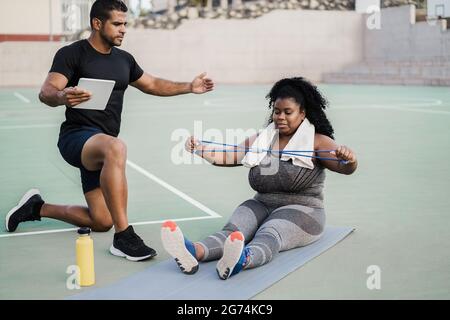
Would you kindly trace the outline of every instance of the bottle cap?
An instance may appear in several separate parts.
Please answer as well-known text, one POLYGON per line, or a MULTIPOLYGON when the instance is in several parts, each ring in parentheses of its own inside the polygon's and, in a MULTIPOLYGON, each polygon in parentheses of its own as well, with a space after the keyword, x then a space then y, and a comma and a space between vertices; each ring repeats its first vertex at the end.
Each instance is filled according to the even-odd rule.
POLYGON ((77 234, 84 235, 89 235, 91 233, 91 229, 88 227, 81 227, 83 228, 79 228, 77 232, 79 233, 77 234))

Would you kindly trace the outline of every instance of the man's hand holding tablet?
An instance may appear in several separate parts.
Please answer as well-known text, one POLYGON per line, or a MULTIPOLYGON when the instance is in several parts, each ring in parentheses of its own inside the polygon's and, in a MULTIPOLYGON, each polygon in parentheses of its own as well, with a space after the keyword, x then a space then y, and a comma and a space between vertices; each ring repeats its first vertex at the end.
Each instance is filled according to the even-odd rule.
POLYGON ((92 94, 88 91, 84 89, 76 87, 68 87, 63 90, 58 93, 58 94, 64 103, 67 107, 72 107, 76 106, 81 103, 89 100, 90 99, 92 94))
POLYGON ((115 84, 115 81, 111 80, 84 78, 80 78, 79 81, 78 86, 65 88, 63 92, 66 98, 67 102, 66 106, 78 109, 103 110, 105 109, 108 103, 110 96, 115 84))

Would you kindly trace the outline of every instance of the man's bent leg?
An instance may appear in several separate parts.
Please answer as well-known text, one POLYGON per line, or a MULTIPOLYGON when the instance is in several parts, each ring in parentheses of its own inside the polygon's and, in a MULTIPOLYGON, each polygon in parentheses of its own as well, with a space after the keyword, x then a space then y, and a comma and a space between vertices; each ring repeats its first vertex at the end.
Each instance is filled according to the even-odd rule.
POLYGON ((85 194, 86 202, 87 200, 88 207, 82 206, 58 205, 44 203, 42 207, 41 206, 40 216, 60 220, 81 227, 90 227, 93 231, 100 232, 105 232, 111 229, 112 225, 113 225, 110 212, 107 207, 100 188, 97 188, 85 194))
POLYGON ((92 220, 89 213, 89 209, 85 206, 65 205, 59 205, 44 203, 41 208, 40 215, 42 217, 51 218, 66 222, 80 227, 87 227, 92 225, 92 220))
POLYGON ((95 181, 94 172, 101 169, 100 178, 100 187, 104 198, 105 204, 109 210, 116 230, 110 252, 114 255, 121 257, 125 257, 129 260, 135 261, 139 261, 153 257, 157 254, 155 250, 145 245, 143 241, 134 231, 133 227, 128 225, 127 212, 127 199, 128 193, 125 173, 126 165, 126 146, 121 140, 113 137, 102 134, 97 134, 89 139, 85 144, 81 156, 82 166, 89 171, 83 171, 88 189, 92 188, 91 181, 95 181), (88 177, 92 174, 93 177, 88 177))
POLYGON ((103 134, 98 134, 90 138, 85 144, 82 151, 81 158, 82 163, 85 168, 92 171, 101 170, 100 179, 100 186, 108 209, 111 214, 111 216, 117 233, 124 230, 128 227, 127 211, 126 213, 128 193, 127 184, 125 173, 126 161, 126 145, 119 139, 103 134))

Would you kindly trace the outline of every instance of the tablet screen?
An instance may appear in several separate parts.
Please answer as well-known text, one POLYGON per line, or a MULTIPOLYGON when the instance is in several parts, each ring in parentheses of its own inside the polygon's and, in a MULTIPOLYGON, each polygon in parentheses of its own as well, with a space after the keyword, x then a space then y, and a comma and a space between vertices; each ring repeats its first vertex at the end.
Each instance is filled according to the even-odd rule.
POLYGON ((80 78, 77 87, 84 89, 88 91, 92 94, 90 99, 75 106, 72 108, 80 109, 103 110, 105 109, 116 81, 110 80, 97 79, 85 78, 80 78))

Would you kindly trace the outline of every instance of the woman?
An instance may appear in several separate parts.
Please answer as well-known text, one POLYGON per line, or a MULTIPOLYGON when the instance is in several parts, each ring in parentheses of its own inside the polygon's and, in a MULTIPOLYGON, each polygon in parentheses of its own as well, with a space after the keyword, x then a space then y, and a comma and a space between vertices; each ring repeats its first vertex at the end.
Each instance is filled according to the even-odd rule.
POLYGON ((216 268, 220 279, 226 279, 242 270, 261 266, 272 260, 278 252, 308 245, 319 239, 324 231, 325 217, 323 202, 323 189, 325 177, 325 169, 344 174, 352 174, 357 168, 356 157, 352 150, 345 146, 338 146, 334 140, 332 127, 324 112, 328 104, 316 87, 303 78, 291 78, 278 81, 267 96, 271 115, 266 131, 279 133, 268 137, 269 144, 265 150, 266 154, 259 158, 255 146, 265 145, 261 134, 247 138, 239 147, 219 152, 212 152, 211 145, 202 145, 192 136, 186 142, 187 150, 196 154, 216 166, 237 166, 250 163, 249 184, 258 193, 252 198, 239 205, 223 229, 201 241, 194 243, 184 237, 179 227, 172 221, 164 222, 161 233, 164 248, 176 261, 182 271, 187 274, 194 274, 198 269, 198 261, 208 261, 220 259, 216 268), (293 153, 291 146, 310 145, 310 153, 293 153), (271 166, 277 170, 268 170, 271 166))

